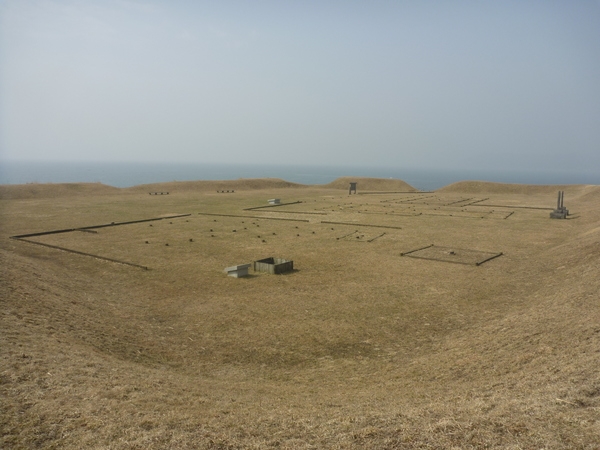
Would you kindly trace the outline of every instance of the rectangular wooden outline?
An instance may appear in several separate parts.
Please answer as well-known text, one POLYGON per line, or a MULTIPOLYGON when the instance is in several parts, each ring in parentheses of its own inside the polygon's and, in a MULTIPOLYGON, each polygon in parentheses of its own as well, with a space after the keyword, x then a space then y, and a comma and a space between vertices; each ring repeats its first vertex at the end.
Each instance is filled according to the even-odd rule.
POLYGON ((339 222, 329 221, 322 221, 319 223, 326 224, 332 224, 343 225, 361 227, 375 227, 379 228, 396 229, 402 229, 402 227, 387 226, 381 225, 372 225, 368 224, 352 223, 339 222))
POLYGON ((363 211, 359 212, 362 214, 383 215, 399 216, 404 217, 413 217, 418 216, 423 214, 421 213, 406 213, 382 212, 376 212, 363 211))
POLYGON ((260 273, 281 274, 293 271, 293 261, 281 258, 269 257, 264 259, 253 261, 253 270, 260 273))
POLYGON ((431 193, 435 191, 421 191, 417 192, 411 191, 385 191, 383 192, 359 192, 358 195, 366 195, 387 194, 417 194, 421 193, 425 194, 426 193, 431 193))
POLYGON ((463 249, 454 247, 436 246, 442 249, 446 248, 451 249, 462 250, 470 252, 481 253, 491 255, 486 258, 482 260, 472 263, 460 261, 453 261, 445 259, 419 256, 411 254, 432 247, 437 247, 433 244, 432 244, 406 252, 400 253, 400 256, 405 256, 417 259, 419 259, 435 261, 451 263, 465 265, 472 265, 479 266, 504 254, 502 252, 494 254, 493 252, 488 252, 470 249, 463 249))
POLYGON ((470 206, 490 199, 488 198, 490 197, 474 201, 465 205, 462 205, 462 207, 470 206))
POLYGON ((256 211, 259 212, 264 212, 279 213, 298 214, 321 215, 328 215, 328 213, 322 212, 315 212, 295 211, 287 211, 277 210, 275 211, 256 211))
POLYGON ((235 217, 252 219, 275 220, 289 221, 304 222, 311 222, 307 219, 297 219, 285 218, 263 217, 256 216, 238 215, 228 214, 206 213, 197 213, 200 215, 214 216, 229 217, 235 217))
POLYGON ((488 207, 509 208, 529 209, 540 210, 552 210, 555 208, 541 207, 520 206, 508 205, 495 205, 481 204, 476 205, 479 207, 488 207))
POLYGON ((427 248, 431 247, 435 244, 432 244, 422 247, 406 252, 400 253, 400 256, 405 256, 411 253, 426 249, 427 248))
POLYGON ((84 256, 87 256, 106 261, 135 267, 140 268, 145 270, 149 270, 148 266, 144 266, 133 263, 105 257, 88 253, 70 249, 54 245, 43 243, 22 238, 14 237, 10 238, 20 241, 38 245, 67 252, 76 254, 84 256))
POLYGON ((351 242, 364 242, 368 243, 372 242, 377 239, 387 234, 385 232, 379 235, 373 237, 369 239, 362 240, 346 239, 360 231, 357 230, 350 233, 337 238, 335 239, 338 240, 345 240, 351 242))
POLYGON ((367 242, 372 242, 377 239, 384 236, 386 234, 385 232, 380 235, 376 236, 371 239, 366 241, 367 242))
POLYGON ((183 214, 179 215, 169 216, 164 217, 138 220, 123 222, 113 222, 109 224, 96 225, 92 226, 74 228, 34 233, 19 235, 12 236, 9 238, 22 238, 55 234, 65 233, 75 231, 80 231, 93 230, 97 228, 101 228, 124 225, 148 222, 152 221, 156 221, 175 218, 186 217, 191 216, 191 214, 183 214))
POLYGON ((242 209, 245 211, 249 211, 267 208, 272 208, 282 206, 297 204, 302 203, 302 201, 296 201, 294 202, 282 203, 266 205, 264 206, 260 206, 242 209))
POLYGON ((336 238, 336 240, 339 240, 344 239, 348 237, 353 235, 359 231, 357 230, 356 230, 352 232, 342 236, 336 238))
MULTIPOLYGON (((401 199, 396 199, 398 198, 393 199, 381 200, 380 203, 402 203, 417 200, 421 200, 427 198, 436 198, 436 196, 434 195, 433 195, 421 198, 417 197, 413 197, 401 199)), ((432 192, 427 192, 430 193, 432 192)))
POLYGON ((105 257, 62 247, 30 240, 24 238, 31 237, 79 231, 95 233, 94 229, 147 222, 191 216, 191 214, 179 214, 181 215, 176 215, 157 218, 146 219, 131 221, 106 224, 91 226, 68 229, 57 230, 20 235, 12 236, 9 238, 29 243, 63 251, 80 255, 87 256, 106 261, 141 268, 145 270, 149 270, 148 266, 144 266, 133 263, 105 257))

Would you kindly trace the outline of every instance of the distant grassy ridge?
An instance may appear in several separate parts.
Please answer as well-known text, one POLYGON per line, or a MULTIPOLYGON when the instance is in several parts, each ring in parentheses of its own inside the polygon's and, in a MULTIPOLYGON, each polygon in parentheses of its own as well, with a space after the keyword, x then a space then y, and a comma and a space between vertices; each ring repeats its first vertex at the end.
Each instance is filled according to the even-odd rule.
POLYGON ((358 190, 383 191, 402 191, 413 192, 418 190, 401 180, 355 177, 342 177, 328 184, 320 185, 307 185, 291 182, 277 178, 221 180, 176 181, 170 182, 146 184, 125 188, 119 188, 99 183, 35 183, 16 185, 0 185, 0 199, 49 198, 71 196, 105 195, 126 193, 175 192, 189 192, 246 191, 251 190, 303 188, 348 189, 350 181, 358 182, 358 190))
MULTIPOLYGON (((177 181, 161 183, 146 184, 125 188, 119 188, 99 183, 34 183, 15 185, 0 185, 0 199, 54 198, 74 196, 106 195, 130 193, 171 192, 196 192, 207 193, 221 191, 241 191, 279 189, 298 189, 307 188, 348 190, 350 182, 357 182, 357 192, 418 192, 420 191, 402 180, 362 177, 340 177, 328 184, 316 185, 307 185, 291 182, 277 178, 222 180, 177 181)), ((571 195, 589 195, 593 197, 600 194, 600 186, 590 185, 538 185, 512 184, 478 181, 461 181, 441 188, 435 192, 443 193, 488 194, 552 194, 562 189, 571 195)))
POLYGON ((145 184, 123 189, 124 191, 135 192, 158 192, 162 191, 175 192, 186 192, 195 191, 199 192, 243 190, 280 189, 308 187, 306 185, 290 182, 278 178, 240 179, 233 180, 209 180, 187 181, 178 181, 162 183, 145 184))
POLYGON ((600 186, 588 185, 538 185, 516 184, 502 183, 479 181, 461 181, 449 185, 439 189, 435 192, 448 193, 492 194, 540 194, 557 192, 559 190, 567 191, 573 194, 583 194, 595 192, 600 192, 600 186))
POLYGON ((74 196, 104 195, 130 193, 171 192, 206 192, 228 190, 249 190, 295 188, 307 187, 306 185, 298 184, 275 178, 262 178, 260 179, 246 179, 211 181, 206 180, 192 181, 177 181, 161 183, 144 184, 126 188, 119 188, 99 183, 52 183, 40 184, 36 183, 16 185, 0 185, 0 199, 48 198, 74 196))
POLYGON ((120 193, 122 189, 98 183, 27 183, 29 184, 11 185, 0 185, 0 199, 16 199, 39 198, 53 198, 73 196, 107 195, 120 193))
POLYGON ((319 187, 337 189, 348 189, 350 182, 357 182, 357 191, 391 191, 414 192, 418 192, 418 190, 402 180, 396 179, 370 178, 368 177, 341 177, 328 184, 321 185, 319 187))

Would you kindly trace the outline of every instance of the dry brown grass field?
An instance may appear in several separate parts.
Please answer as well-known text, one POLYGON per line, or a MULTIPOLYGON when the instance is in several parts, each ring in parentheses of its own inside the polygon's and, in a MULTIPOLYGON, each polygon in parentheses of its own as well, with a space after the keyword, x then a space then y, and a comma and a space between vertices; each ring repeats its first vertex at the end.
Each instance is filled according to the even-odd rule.
POLYGON ((0 355, 0 448, 189 449, 410 449, 415 448, 600 449, 600 186, 530 186, 463 181, 426 194, 398 180, 358 179, 358 195, 348 195, 348 178, 321 186, 303 186, 275 179, 179 182, 120 189, 98 184, 0 186, 0 355), (226 276, 223 268, 269 257, 294 260, 294 271, 280 275, 254 273, 239 279, 226 276), (559 190, 565 190, 565 205, 572 214, 565 220, 549 219, 559 190), (74 231, 27 237, 28 242, 10 237, 63 229, 74 231), (128 265, 36 244, 50 245, 136 265, 128 265), (263 208, 271 198, 281 198, 283 205, 263 208))

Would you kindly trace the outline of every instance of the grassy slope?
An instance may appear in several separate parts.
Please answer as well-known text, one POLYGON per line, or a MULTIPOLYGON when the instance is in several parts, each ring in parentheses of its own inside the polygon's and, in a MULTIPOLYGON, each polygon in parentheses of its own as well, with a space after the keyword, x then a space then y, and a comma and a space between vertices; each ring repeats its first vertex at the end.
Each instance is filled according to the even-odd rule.
MULTIPOLYGON (((528 185, 518 184, 498 183, 478 181, 464 181, 451 184, 440 189, 436 192, 451 193, 492 194, 526 194, 555 193, 559 190, 566 190, 572 195, 579 195, 583 192, 589 190, 597 192, 597 186, 585 185, 528 185)), ((568 197, 565 201, 569 201, 568 197)))
POLYGON ((48 184, 28 183, 30 184, 12 185, 0 185, 0 199, 22 199, 57 198, 77 196, 83 196, 109 194, 115 194, 120 192, 121 189, 99 183, 64 183, 48 184))
MULTIPOLYGON (((40 228, 64 228, 64 211, 70 209, 79 226, 105 222, 107 212, 125 218, 131 215, 131 202, 143 204, 146 215, 154 211, 147 194, 122 201, 100 192, 97 199, 38 201, 32 198, 17 206, 5 202, 0 266, 2 270, 2 444, 7 447, 188 448, 314 448, 409 448, 422 447, 595 448, 599 446, 600 378, 597 371, 600 343, 599 277, 600 195, 599 187, 567 187, 566 204, 578 211, 577 219, 553 222, 559 238, 548 233, 548 221, 540 229, 540 243, 521 242, 527 251, 511 255, 475 272, 468 266, 438 264, 417 266, 402 259, 374 286, 368 280, 379 272, 365 267, 363 275, 344 263, 331 259, 324 274, 310 268, 324 260, 317 250, 330 240, 318 241, 313 252, 308 239, 299 274, 246 280, 232 280, 201 266, 199 271, 184 265, 143 272, 6 240, 8 235, 40 228), (415 270, 430 270, 424 280, 415 270)), ((344 242, 342 255, 355 261, 389 254, 390 241, 383 241, 373 254, 344 242)), ((234 211, 267 195, 248 193, 246 198, 228 197, 234 211)), ((224 208, 221 194, 202 200, 205 210, 224 208)), ((300 234, 316 230, 317 241, 331 229, 298 223, 300 234)), ((291 252, 297 245, 292 234, 272 249, 291 252)), ((169 200, 175 212, 186 212, 187 198, 169 200)), ((529 237, 528 221, 512 222, 515 231, 529 237)), ((300 194, 320 200, 336 191, 307 191, 300 194)), ((297 231, 294 224, 280 224, 276 236, 297 231)), ((413 245, 405 228, 398 244, 413 245)), ((188 226, 208 227, 204 218, 196 218, 188 226)), ((157 223, 152 232, 167 228, 168 223, 157 223)), ((223 226, 242 226, 237 218, 223 226)), ((502 200, 517 202, 514 192, 502 200)), ((277 223, 261 221, 262 230, 277 223)), ((204 256, 220 262, 219 253, 204 256)), ((177 229, 191 231, 183 221, 177 229)), ((472 233, 483 233, 474 223, 472 233)), ((293 191, 277 193, 291 198, 293 191)))

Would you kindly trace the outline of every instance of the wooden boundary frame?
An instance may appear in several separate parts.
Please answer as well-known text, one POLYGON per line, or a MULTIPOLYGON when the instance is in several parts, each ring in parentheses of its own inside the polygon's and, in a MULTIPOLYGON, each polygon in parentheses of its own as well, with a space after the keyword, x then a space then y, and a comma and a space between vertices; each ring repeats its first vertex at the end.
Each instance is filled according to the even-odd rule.
POLYGON ((355 223, 337 222, 331 221, 322 221, 319 223, 326 224, 330 224, 345 225, 349 226, 370 227, 383 228, 394 229, 402 229, 402 227, 399 227, 380 225, 363 224, 355 223))
POLYGON ((245 211, 249 211, 267 208, 272 208, 282 206, 297 204, 302 203, 302 201, 295 201, 297 202, 293 202, 274 204, 273 204, 248 208, 246 208, 242 209, 245 211))
MULTIPOLYGON (((419 215, 428 216, 450 217, 457 218, 478 219, 484 219, 489 216, 484 217, 482 216, 475 216, 461 215, 457 213, 453 214, 439 214, 423 212, 419 215)), ((486 213, 481 213, 484 214, 492 214, 492 212, 488 212, 486 213)))
POLYGON ((176 215, 157 218, 137 220, 133 221, 121 222, 113 222, 109 224, 105 224, 92 226, 73 228, 34 233, 19 235, 11 236, 10 239, 18 239, 30 237, 64 233, 75 231, 86 231, 93 230, 97 228, 101 228, 124 225, 148 222, 152 221, 156 221, 175 218, 186 217, 191 216, 191 214, 182 214, 180 215, 176 215))
POLYGON ((354 234, 358 232, 358 230, 356 230, 352 232, 347 234, 340 237, 337 237, 336 240, 338 240, 346 238, 353 235, 354 234))
MULTIPOLYGON (((384 236, 386 234, 385 232, 381 234, 374 237, 370 239, 361 240, 357 240, 345 239, 352 242, 368 242, 368 243, 372 242, 377 239, 384 236)), ((359 232, 358 230, 340 237, 337 237, 336 240, 339 240, 347 238, 359 232)))
POLYGON ((406 199, 404 199, 396 201, 396 203, 408 203, 420 201, 427 199, 439 199, 439 196, 435 195, 431 195, 429 196, 420 198, 418 197, 406 199))
POLYGON ((493 255, 486 259, 475 263, 476 266, 478 266, 486 262, 503 255, 503 254, 501 251, 500 253, 493 255))
POLYGON ((400 253, 400 256, 405 256, 411 253, 413 253, 433 246, 435 244, 432 244, 422 247, 406 252, 404 252, 400 253))
MULTIPOLYGON (((384 212, 358 211, 358 213, 362 214, 381 215, 396 216, 409 217, 428 216, 451 217, 459 218, 476 219, 484 219, 488 218, 495 219, 507 219, 516 212, 512 211, 505 216, 496 218, 492 217, 493 211, 481 213, 487 215, 485 217, 479 216, 467 215, 463 214, 463 211, 459 211, 455 213, 441 214, 422 212, 406 213, 384 212)), ((464 211, 465 213, 476 214, 476 212, 472 211, 464 211)))
MULTIPOLYGON (((409 201, 417 200, 417 199, 421 200, 423 198, 415 197, 409 197, 411 198, 399 199, 396 198, 392 199, 382 200, 379 202, 384 203, 389 203, 393 202, 398 203, 403 203, 409 201)), ((437 197, 434 195, 430 195, 432 196, 424 197, 425 198, 432 198, 437 197)), ((432 192, 426 192, 429 193, 434 193, 432 192)))
MULTIPOLYGON (((461 203, 471 200, 473 200, 473 197, 470 198, 464 199, 463 199, 456 201, 444 204, 443 206, 449 206, 454 204, 461 203)), ((462 206, 464 206, 463 204, 462 206)))
POLYGON ((149 270, 148 266, 144 266, 120 260, 105 257, 88 253, 70 249, 54 245, 39 242, 23 238, 15 237, 10 238, 20 241, 38 245, 80 255, 87 256, 106 261, 135 267, 140 268, 145 270, 149 270))
POLYGON ((192 216, 189 214, 182 214, 180 215, 176 215, 157 218, 139 220, 98 225, 92 226, 50 231, 11 236, 10 239, 14 239, 20 241, 60 250, 80 255, 87 256, 106 261, 140 268, 145 270, 149 270, 148 266, 144 266, 133 263, 105 257, 49 244, 39 242, 27 239, 26 238, 31 237, 40 236, 78 231, 93 233, 98 233, 93 229, 132 224, 176 218, 192 216))
POLYGON ((375 191, 377 192, 361 192, 357 194, 360 195, 365 195, 384 194, 422 194, 431 193, 435 191, 385 191, 379 192, 375 191))
POLYGON ((504 205, 495 205, 481 204, 476 205, 479 207, 490 207, 511 208, 529 209, 540 210, 554 210, 554 208, 542 207, 534 207, 524 206, 504 205))
POLYGON ((229 217, 235 217, 252 219, 275 220, 289 221, 304 222, 309 222, 309 219, 301 219, 281 218, 265 217, 242 215, 225 214, 209 213, 197 213, 200 215, 214 216, 229 217))
POLYGON ((445 204, 442 206, 448 206, 466 202, 472 200, 470 203, 468 203, 458 206, 459 207, 465 207, 479 203, 484 201, 489 200, 489 197, 478 200, 475 200, 475 197, 470 197, 472 198, 469 198, 445 204))
POLYGON ((323 212, 316 212, 296 211, 282 211, 276 210, 278 211, 268 211, 270 212, 281 213, 296 214, 300 214, 319 215, 328 215, 327 213, 323 212))
POLYGON ((461 205, 464 207, 473 205, 484 201, 489 200, 489 198, 485 198, 483 199, 474 201, 465 205, 461 205))
POLYGON ((502 252, 494 254, 490 252, 485 252, 476 250, 466 249, 460 249, 456 248, 456 250, 463 250, 473 252, 482 253, 486 253, 490 256, 480 261, 473 263, 466 262, 460 261, 452 261, 445 259, 430 257, 419 256, 411 254, 429 248, 434 247, 434 243, 429 245, 406 252, 400 253, 400 256, 405 256, 417 259, 429 260, 434 261, 451 263, 465 265, 472 265, 479 266, 484 263, 503 255, 502 252))
POLYGON ((258 272, 273 274, 281 274, 293 271, 293 261, 280 258, 270 257, 261 260, 257 260, 253 262, 253 271, 258 272))
POLYGON ((383 215, 391 215, 395 216, 412 217, 418 216, 424 214, 422 213, 404 213, 384 212, 377 212, 363 211, 359 211, 360 214, 364 214, 383 215))

